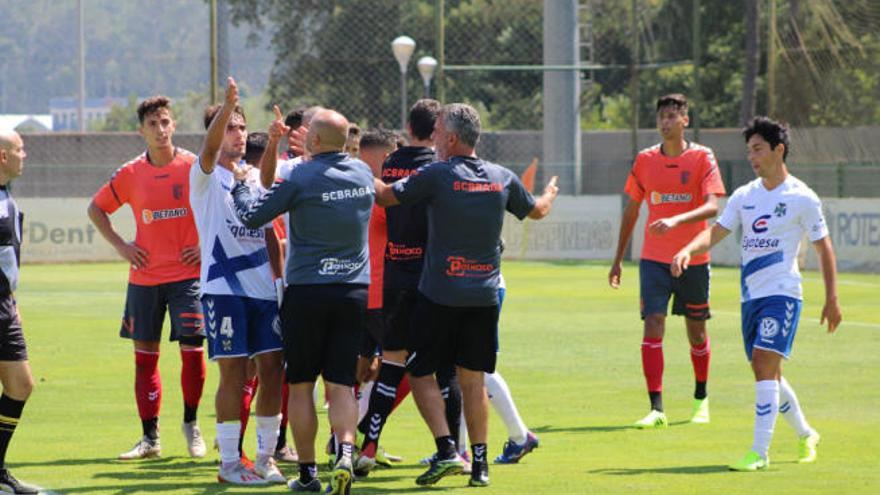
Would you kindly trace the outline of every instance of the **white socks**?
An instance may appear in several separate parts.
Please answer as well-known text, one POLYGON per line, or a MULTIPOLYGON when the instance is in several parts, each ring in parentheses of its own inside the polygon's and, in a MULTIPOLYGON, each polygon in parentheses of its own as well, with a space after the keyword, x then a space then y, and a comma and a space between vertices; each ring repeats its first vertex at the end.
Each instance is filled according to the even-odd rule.
POLYGON ((522 445, 526 440, 528 430, 519 414, 516 406, 513 400, 507 383, 499 373, 497 372, 491 374, 485 373, 485 385, 487 389, 489 400, 496 411, 501 417, 507 428, 509 438, 517 444, 522 445))
POLYGON ((367 413, 369 408, 370 398, 375 382, 372 380, 361 385, 359 389, 357 398, 358 402, 358 415, 357 424, 360 424, 364 417, 367 413))
POLYGON ((807 422, 800 407, 796 394, 783 376, 780 381, 780 400, 779 411, 796 432, 799 437, 803 437, 812 433, 812 429, 807 422))
POLYGON ((240 456, 238 448, 241 426, 241 421, 228 421, 230 422, 216 423, 216 438, 218 445, 222 466, 226 467, 237 464, 240 460, 240 456))
POLYGON ((256 424, 257 448, 257 457, 266 457, 274 454, 279 434, 279 430, 281 421, 281 414, 273 416, 255 416, 256 424))
POLYGON ((754 442, 751 449, 767 460, 770 442, 772 438, 775 422, 779 408, 779 383, 775 380, 763 380, 756 382, 755 386, 756 396, 754 432, 754 442))

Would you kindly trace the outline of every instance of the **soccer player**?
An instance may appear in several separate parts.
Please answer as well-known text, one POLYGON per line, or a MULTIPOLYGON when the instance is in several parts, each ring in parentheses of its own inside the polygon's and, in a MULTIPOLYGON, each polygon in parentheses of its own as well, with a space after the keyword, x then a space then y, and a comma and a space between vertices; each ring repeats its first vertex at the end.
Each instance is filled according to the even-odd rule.
POLYGON ((210 358, 218 364, 220 376, 215 402, 217 440, 221 460, 218 481, 244 485, 256 485, 287 481, 275 465, 273 457, 280 425, 280 402, 282 378, 282 346, 276 294, 267 243, 274 239, 270 225, 247 227, 240 222, 235 214, 230 190, 239 178, 250 188, 259 189, 259 170, 239 167, 245 152, 247 132, 245 116, 238 104, 238 91, 234 80, 229 77, 223 105, 209 107, 204 115, 207 132, 201 152, 190 172, 190 200, 199 232, 203 262, 200 273, 202 300, 205 312, 210 358), (256 401, 257 451, 253 471, 241 464, 238 448, 241 423, 239 417, 242 390, 247 377, 248 358, 255 359, 260 386, 256 401))
POLYGON ((356 364, 359 345, 363 334, 369 277, 368 226, 374 194, 372 173, 366 164, 343 153, 349 126, 347 119, 337 112, 325 109, 317 112, 311 120, 306 140, 306 148, 311 158, 294 167, 285 179, 275 183, 268 192, 257 199, 245 186, 239 184, 233 191, 238 215, 244 225, 253 227, 264 223, 285 212, 289 213, 287 286, 281 311, 288 384, 290 388, 289 413, 299 459, 300 478, 292 480, 288 486, 295 491, 320 491, 315 458, 315 438, 317 431, 317 418, 312 394, 317 376, 322 375, 329 400, 329 417, 332 428, 339 440, 339 446, 327 493, 348 494, 351 486, 357 407, 352 388, 356 382, 356 364))
POLYGON ((498 319, 498 280, 500 264, 499 240, 505 210, 521 218, 541 219, 548 214, 558 192, 555 176, 550 181, 541 197, 534 199, 512 171, 478 158, 475 151, 480 131, 480 119, 475 109, 465 104, 451 104, 443 107, 436 120, 433 136, 439 161, 419 168, 418 172, 388 186, 376 180, 377 201, 385 206, 426 202, 429 230, 415 316, 421 325, 414 327, 407 366, 416 403, 434 437, 438 451, 429 469, 415 480, 418 485, 430 485, 447 475, 461 472, 462 464, 444 417, 442 398, 433 374, 441 367, 454 364, 461 387, 466 420, 472 443, 473 464, 469 483, 472 487, 489 485, 487 454, 488 400, 484 385, 484 373, 494 373, 496 356, 495 338, 498 319))
POLYGON ((709 299, 710 262, 708 253, 695 257, 690 271, 681 279, 673 279, 668 272, 674 254, 707 225, 707 219, 717 214, 717 200, 725 191, 712 149, 684 140, 684 130, 689 123, 687 98, 679 93, 659 97, 656 106, 656 122, 663 141, 639 153, 628 177, 624 190, 629 199, 622 216, 616 253, 608 277, 610 286, 616 290, 620 285, 623 257, 638 217, 642 200, 646 201, 649 212, 639 267, 641 316, 644 326, 641 348, 643 370, 647 385, 651 411, 633 425, 638 428, 660 428, 669 425, 662 403, 662 382, 664 365, 663 342, 669 298, 673 296, 672 314, 684 316, 695 379, 694 401, 690 422, 707 424, 710 420, 707 384, 711 350, 705 322, 710 318, 709 299))
POLYGON ((3 388, 0 397, 0 488, 4 493, 19 494, 38 494, 37 488, 16 479, 6 467, 5 462, 8 447, 21 417, 24 406, 33 389, 34 383, 29 364, 27 350, 18 309, 14 294, 18 286, 22 224, 23 216, 10 192, 10 182, 22 174, 24 161, 27 156, 21 136, 14 131, 0 132, 0 199, 4 209, 0 221, 0 380, 3 388))
POLYGON ((182 364, 181 381, 184 403, 183 430, 191 457, 204 457, 206 449, 197 421, 197 413, 205 378, 203 313, 198 299, 200 256, 197 233, 189 201, 189 175, 194 155, 173 145, 175 126, 170 100, 162 95, 145 99, 138 107, 139 131, 146 142, 147 150, 119 168, 94 196, 88 208, 88 215, 100 233, 130 265, 129 281, 120 337, 133 339, 135 358, 135 396, 144 434, 131 451, 120 454, 118 459, 127 460, 155 457, 161 454, 158 420, 162 396, 161 379, 158 366, 162 326, 167 308, 171 323, 170 341, 179 341, 182 364), (137 224, 134 242, 127 242, 114 229, 109 216, 125 204, 131 207, 137 224))
POLYGON ((742 228, 741 319, 745 350, 755 376, 755 407, 754 440, 751 450, 741 459, 730 465, 730 469, 738 471, 754 471, 767 468, 769 464, 768 452, 777 416, 780 412, 799 436, 799 463, 809 463, 816 459, 816 447, 820 439, 820 434, 807 423, 794 390, 782 375, 782 358, 789 359, 802 308, 802 290, 797 258, 800 241, 806 235, 817 251, 825 288, 825 302, 821 313, 820 324, 827 322, 828 333, 834 332, 842 320, 836 289, 836 259, 819 198, 806 184, 789 174, 785 163, 790 147, 787 127, 766 117, 757 117, 744 129, 749 161, 758 178, 736 189, 721 216, 712 227, 701 232, 674 256, 670 273, 675 277, 686 276, 695 257, 708 250, 738 228, 742 228))
MULTIPOLYGON (((427 221, 426 204, 411 204, 385 209, 387 242, 383 249, 384 263, 382 304, 384 319, 383 335, 378 339, 382 354, 378 377, 370 395, 367 413, 357 427, 364 437, 357 467, 359 472, 367 472, 375 466, 381 432, 397 401, 398 389, 404 379, 409 338, 414 324, 413 313, 417 299, 417 289, 422 270, 427 236, 427 221)), ((434 161, 433 141, 431 137, 441 104, 435 100, 421 98, 410 109, 407 123, 410 145, 399 148, 389 155, 381 166, 381 180, 389 184, 414 174, 419 168, 434 161)))

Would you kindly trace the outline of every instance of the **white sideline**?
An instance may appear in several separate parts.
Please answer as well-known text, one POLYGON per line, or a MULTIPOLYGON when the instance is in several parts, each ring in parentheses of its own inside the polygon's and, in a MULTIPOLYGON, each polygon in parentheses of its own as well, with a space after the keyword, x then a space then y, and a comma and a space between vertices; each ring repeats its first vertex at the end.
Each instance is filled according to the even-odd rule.
MULTIPOLYGON (((871 323, 856 321, 852 321, 844 319, 841 323, 841 327, 853 326, 858 327, 877 329, 880 329, 880 324, 871 323)), ((719 311, 711 310, 712 313, 717 314, 740 317, 740 313, 720 310, 719 311)), ((801 319, 812 323, 819 324, 820 320, 818 318, 806 317, 801 316, 801 319)))

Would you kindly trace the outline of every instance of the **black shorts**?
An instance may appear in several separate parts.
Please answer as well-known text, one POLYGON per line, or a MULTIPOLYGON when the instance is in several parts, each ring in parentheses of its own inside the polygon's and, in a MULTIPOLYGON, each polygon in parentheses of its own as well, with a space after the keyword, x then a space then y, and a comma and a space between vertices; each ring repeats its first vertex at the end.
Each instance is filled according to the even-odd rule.
POLYGON ((417 304, 419 292, 415 289, 391 289, 383 291, 383 310, 385 317, 385 335, 379 342, 383 350, 394 351, 407 350, 414 321, 414 312, 417 304))
POLYGON ((0 361, 24 361, 28 360, 27 351, 21 323, 18 313, 15 300, 10 293, 0 296, 0 361))
POLYGON ((498 306, 462 307, 453 307, 436 304, 420 293, 415 310, 415 319, 419 324, 412 327, 410 346, 411 353, 407 361, 407 371, 416 377, 429 375, 446 366, 454 365, 470 370, 491 373, 495 372, 496 356, 496 332, 499 313, 498 306))
POLYGON ((120 331, 120 337, 143 341, 160 342, 166 310, 170 315, 171 324, 170 341, 175 341, 183 337, 205 337, 204 321, 201 303, 199 299, 199 279, 189 279, 152 286, 135 285, 129 282, 124 314, 120 331))
POLYGON ((385 326, 383 309, 367 309, 365 315, 365 321, 364 332, 361 341, 361 345, 359 355, 363 357, 372 357, 378 355, 380 342, 384 335, 384 330, 385 326))
POLYGON ((674 295, 672 311, 672 315, 682 315, 691 320, 706 320, 711 317, 709 308, 710 270, 709 264, 695 265, 690 265, 678 279, 671 276, 670 265, 650 260, 640 260, 640 303, 642 320, 648 314, 659 314, 666 315, 670 296, 674 295))
POLYGON ((281 310, 282 331, 286 364, 286 378, 288 383, 314 382, 320 374, 326 381, 343 385, 353 386, 356 382, 356 366, 359 349, 364 332, 367 292, 367 286, 358 284, 317 284, 313 285, 291 285, 286 289, 281 310))

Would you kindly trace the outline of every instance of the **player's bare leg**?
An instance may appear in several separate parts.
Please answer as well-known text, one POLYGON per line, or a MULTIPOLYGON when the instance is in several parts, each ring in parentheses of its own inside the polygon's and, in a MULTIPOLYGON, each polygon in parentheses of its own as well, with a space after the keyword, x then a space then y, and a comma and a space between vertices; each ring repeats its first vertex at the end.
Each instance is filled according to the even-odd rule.
POLYGON ((281 402, 282 372, 283 368, 281 351, 273 351, 259 354, 254 357, 260 384, 258 391, 255 410, 256 414, 257 451, 254 466, 255 472, 267 481, 275 483, 285 483, 286 479, 275 464, 274 455, 278 437, 281 418, 281 402))

